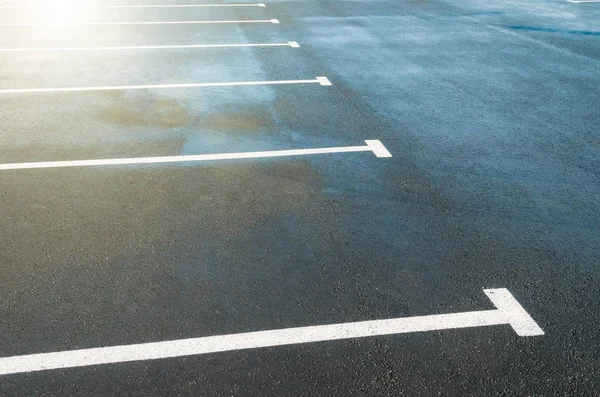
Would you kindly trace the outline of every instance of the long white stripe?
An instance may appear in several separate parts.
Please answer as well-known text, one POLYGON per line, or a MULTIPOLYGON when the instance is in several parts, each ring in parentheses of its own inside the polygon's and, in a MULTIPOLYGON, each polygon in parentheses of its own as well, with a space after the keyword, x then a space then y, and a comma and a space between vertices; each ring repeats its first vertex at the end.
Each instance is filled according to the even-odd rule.
POLYGON ((17 163, 0 164, 0 171, 7 170, 37 169, 44 168, 79 167, 92 166, 125 165, 167 163, 197 162, 206 161, 241 159, 249 159, 322 154, 357 152, 371 151, 378 157, 392 157, 379 140, 366 140, 367 146, 361 146, 334 147, 324 148, 284 150, 272 151, 249 152, 210 154, 173 156, 129 158, 81 160, 17 163))
POLYGON ((136 21, 114 22, 81 22, 53 24, 16 23, 0 23, 0 27, 54 27, 77 26, 100 25, 166 25, 189 24, 227 24, 250 23, 268 23, 277 24, 280 22, 276 19, 270 19, 268 20, 215 20, 213 21, 209 20, 201 21, 197 20, 181 21, 136 21))
POLYGON ((53 88, 37 88, 15 89, 0 89, 0 94, 40 93, 69 92, 104 91, 118 90, 141 89, 155 89, 178 88, 195 88, 218 87, 248 86, 267 85, 309 84, 331 85, 325 77, 319 77, 313 80, 287 80, 265 81, 237 82, 203 83, 162 84, 146 85, 112 86, 73 87, 53 88))
POLYGON ((223 4, 180 4, 144 5, 106 5, 92 6, 95 8, 176 8, 199 7, 267 7, 264 3, 227 3, 223 4))
POLYGON ((190 49, 219 48, 254 47, 287 47, 298 48, 300 47, 297 42, 291 41, 287 43, 275 43, 253 44, 203 44, 181 45, 164 45, 142 46, 121 46, 89 47, 55 47, 21 48, 0 48, 0 52, 6 52, 47 51, 69 51, 92 50, 142 50, 165 49, 190 49))
MULTIPOLYGON (((265 3, 226 3, 224 4, 176 4, 138 5, 102 5, 84 6, 80 8, 153 8, 181 8, 204 7, 266 7, 265 3)), ((0 6, 0 9, 31 9, 36 8, 44 10, 45 9, 52 9, 51 6, 41 6, 27 5, 16 5, 14 6, 0 6)))
MULTIPOLYGON (((506 305, 494 310, 477 311, 461 313, 423 316, 304 327, 185 339, 159 342, 85 349, 0 358, 0 374, 2 375, 54 369, 177 357, 249 349, 378 336, 418 332, 511 324, 514 317, 527 316, 529 321, 535 324, 510 293, 505 289, 485 290, 487 296, 497 294, 502 296, 501 301, 506 305)), ((539 329, 520 336, 529 336, 544 335, 543 331, 539 329)))

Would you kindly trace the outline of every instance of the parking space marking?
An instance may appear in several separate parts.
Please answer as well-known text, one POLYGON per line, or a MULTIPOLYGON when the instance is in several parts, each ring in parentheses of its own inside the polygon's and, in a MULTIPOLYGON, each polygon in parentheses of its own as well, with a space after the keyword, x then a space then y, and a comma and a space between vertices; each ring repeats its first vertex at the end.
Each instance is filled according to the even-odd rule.
POLYGON ((164 45, 142 46, 111 46, 89 47, 50 47, 46 48, 42 47, 32 48, 0 48, 0 52, 19 52, 66 51, 104 50, 143 50, 166 49, 192 49, 215 48, 226 48, 249 47, 284 47, 299 48, 300 46, 296 41, 290 41, 286 43, 274 43, 252 44, 203 44, 181 45, 164 45))
POLYGON ((39 162, 15 163, 0 164, 0 171, 31 169, 99 166, 122 165, 157 164, 160 163, 176 163, 210 161, 240 159, 250 159, 325 154, 357 152, 372 152, 378 157, 384 158, 393 157, 390 153, 379 140, 365 140, 366 146, 360 146, 332 147, 325 148, 284 150, 251 152, 226 153, 214 154, 189 155, 131 158, 100 159, 39 162))
POLYGON ((325 77, 316 77, 316 80, 323 86, 330 86, 332 85, 330 81, 325 77))
POLYGON ((0 375, 116 363, 151 360, 251 349, 379 336, 431 331, 501 325, 510 325, 519 336, 544 336, 544 332, 535 322, 507 289, 484 289, 485 294, 490 298, 496 309, 480 311, 422 316, 302 327, 194 338, 148 343, 84 349, 0 358, 0 375))
MULTIPOLYGON (((161 4, 153 5, 149 4, 133 5, 102 5, 84 6, 79 8, 181 8, 204 7, 266 7, 265 3, 226 3, 222 4, 161 4)), ((19 5, 15 5, 11 6, 0 6, 0 9, 43 9, 52 9, 56 7, 49 6, 19 5)), ((72 8, 78 8, 77 6, 72 8)))
POLYGON ((279 24, 278 19, 271 19, 267 20, 207 20, 201 21, 197 20, 181 21, 136 21, 114 22, 84 22, 54 23, 56 24, 48 23, 44 24, 26 23, 0 23, 0 27, 54 27, 77 26, 91 26, 114 25, 167 25, 190 24, 227 24, 250 23, 266 23, 279 24))
POLYGON ((74 87, 52 88, 38 88, 16 89, 0 89, 0 94, 46 93, 73 92, 105 91, 139 89, 156 89, 179 88, 197 88, 220 87, 248 86, 269 85, 311 84, 319 84, 323 86, 330 86, 331 84, 327 78, 323 77, 318 77, 312 80, 288 80, 266 81, 236 82, 202 83, 161 84, 147 85, 110 86, 74 87))

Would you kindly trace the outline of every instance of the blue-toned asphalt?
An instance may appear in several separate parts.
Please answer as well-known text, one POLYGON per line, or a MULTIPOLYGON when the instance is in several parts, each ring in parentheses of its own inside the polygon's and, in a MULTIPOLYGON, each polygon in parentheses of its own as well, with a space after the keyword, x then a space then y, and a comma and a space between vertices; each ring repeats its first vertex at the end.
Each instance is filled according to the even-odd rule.
MULTIPOLYGON (((279 19, 280 24, 75 27, 0 27, 0 48, 298 42, 301 47, 69 52, 0 52, 0 89, 303 79, 325 76, 334 84, 115 91, 100 93, 0 94, 0 163, 215 153, 360 145, 367 139, 380 139, 394 156, 386 159, 363 153, 192 164, 0 171, 0 357, 304 326, 493 308, 481 288, 507 287, 547 334, 536 338, 519 337, 507 326, 410 334, 1 376, 0 396, 595 396, 600 387, 600 5, 538 0, 487 2, 478 0, 272 1, 263 8, 100 10, 87 17, 101 21, 279 19)), ((24 11, 1 9, 0 23, 15 23, 33 17, 24 11)))

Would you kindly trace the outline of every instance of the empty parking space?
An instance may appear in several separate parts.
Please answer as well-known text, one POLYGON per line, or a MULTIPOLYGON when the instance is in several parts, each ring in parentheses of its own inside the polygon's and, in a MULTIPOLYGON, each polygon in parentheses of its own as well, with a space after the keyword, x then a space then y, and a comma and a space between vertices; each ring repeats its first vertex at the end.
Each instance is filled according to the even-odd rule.
POLYGON ((419 395, 592 395, 600 386, 597 328, 600 272, 598 147, 599 55, 594 22, 600 11, 579 2, 529 0, 499 4, 482 2, 314 1, 232 2, 168 1, 40 2, 0 1, 0 270, 0 395, 265 395, 282 396, 419 395))

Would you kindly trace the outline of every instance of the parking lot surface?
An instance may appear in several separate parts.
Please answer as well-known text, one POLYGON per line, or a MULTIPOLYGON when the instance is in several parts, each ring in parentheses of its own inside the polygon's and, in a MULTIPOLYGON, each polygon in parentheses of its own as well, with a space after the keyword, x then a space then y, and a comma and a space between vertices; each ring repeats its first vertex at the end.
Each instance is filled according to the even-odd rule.
POLYGON ((60 2, 0 1, 0 396, 595 396, 600 389, 600 3, 534 0, 491 2, 476 0, 274 0, 263 3, 179 0, 60 2))

